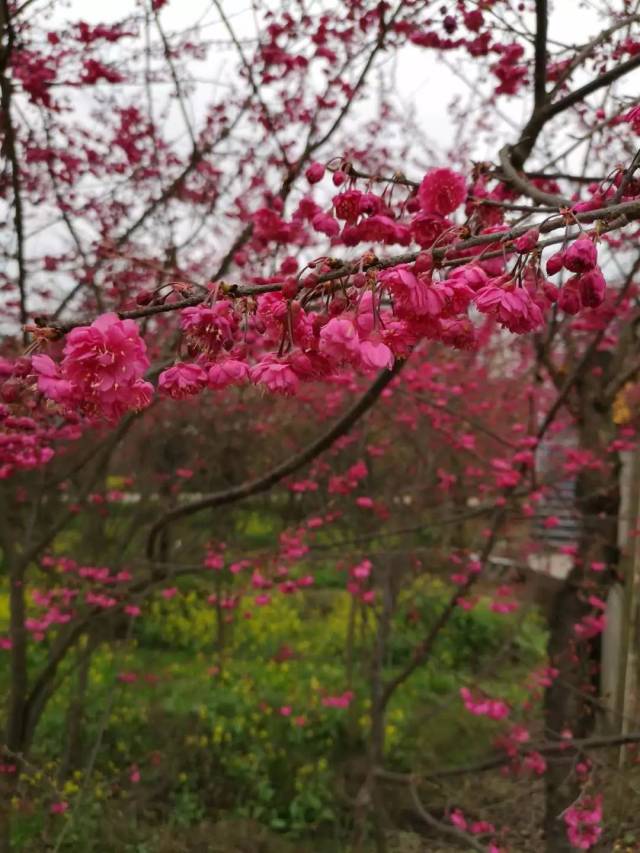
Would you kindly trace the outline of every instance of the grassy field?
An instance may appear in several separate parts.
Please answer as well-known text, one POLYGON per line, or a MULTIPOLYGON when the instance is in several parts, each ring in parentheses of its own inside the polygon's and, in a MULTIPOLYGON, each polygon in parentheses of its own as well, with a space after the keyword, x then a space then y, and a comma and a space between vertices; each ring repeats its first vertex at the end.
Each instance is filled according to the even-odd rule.
MULTIPOLYGON (((88 851, 235 850, 244 850, 242 836, 264 840, 255 850, 343 850, 352 824, 354 799, 361 781, 369 726, 369 655, 375 623, 371 609, 352 606, 351 595, 331 587, 277 596, 264 608, 246 598, 225 624, 222 644, 217 608, 208 603, 206 591, 194 580, 169 600, 157 597, 127 640, 98 644, 92 654, 85 693, 81 696, 82 725, 73 763, 64 755, 69 706, 78 695, 77 660, 70 660, 66 678, 50 704, 39 729, 35 748, 15 802, 14 841, 20 850, 88 851), (64 814, 50 814, 51 803, 67 803, 64 814)), ((536 616, 498 615, 482 601, 472 612, 458 611, 433 660, 400 690, 390 707, 386 725, 386 766, 397 771, 428 772, 482 758, 490 748, 499 724, 467 714, 457 692, 462 685, 483 688, 517 706, 524 700, 523 678, 542 659, 545 637, 536 616)), ((398 609, 385 662, 387 676, 404 663, 449 594, 440 582, 421 579, 405 592, 398 609)), ((389 792, 389 813, 409 841, 415 821, 400 790, 389 792)), ((471 785, 457 783, 456 805, 480 805, 471 785)), ((436 786, 428 791, 429 806, 439 813, 452 804, 436 786)), ((33 657, 44 657, 45 648, 35 646, 33 657)))

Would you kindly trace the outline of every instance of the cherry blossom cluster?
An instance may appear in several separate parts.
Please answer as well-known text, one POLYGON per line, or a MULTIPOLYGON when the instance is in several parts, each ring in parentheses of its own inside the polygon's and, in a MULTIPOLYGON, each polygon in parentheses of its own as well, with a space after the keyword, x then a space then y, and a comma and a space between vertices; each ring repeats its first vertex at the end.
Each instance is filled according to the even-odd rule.
POLYGON ((153 392, 153 386, 142 378, 149 366, 145 344, 139 333, 137 324, 131 320, 120 320, 114 313, 99 316, 89 327, 81 326, 74 329, 66 337, 62 361, 58 366, 48 355, 34 355, 31 363, 36 372, 39 390, 66 409, 78 410, 92 417, 102 417, 111 422, 118 420, 126 411, 142 409, 149 405, 153 392))
POLYGON ((569 807, 565 812, 563 816, 567 832, 567 836, 573 847, 579 850, 588 850, 596 845, 602 833, 602 795, 584 796, 578 803, 569 807))
MULTIPOLYGON (((460 808, 454 808, 449 815, 449 819, 452 825, 462 832, 467 833, 472 836, 480 836, 495 835, 496 829, 492 823, 482 820, 473 820, 468 818, 460 808)), ((504 853, 504 848, 500 847, 494 838, 494 840, 489 840, 487 849, 488 853, 504 853)))
POLYGON ((460 695, 468 712, 476 716, 486 716, 491 719, 496 720, 502 720, 509 716, 510 712, 509 706, 502 700, 491 699, 487 697, 475 697, 468 688, 464 687, 460 689, 460 695))
MULTIPOLYGON (((597 264, 597 251, 593 238, 582 236, 547 260, 547 273, 552 276, 565 269, 576 274, 559 289, 544 278, 540 269, 539 232, 535 227, 505 246, 499 241, 505 225, 489 224, 483 233, 496 233, 496 244, 484 243, 463 252, 455 250, 461 228, 446 218, 463 205, 469 192, 464 176, 448 168, 429 170, 406 206, 415 212, 409 226, 400 224, 381 196, 351 188, 333 196, 334 217, 305 197, 289 225, 273 210, 260 211, 252 233, 255 246, 297 241, 305 218, 320 221, 333 240, 348 246, 361 241, 409 244, 414 241, 426 249, 412 261, 377 271, 365 269, 364 262, 377 263, 373 254, 363 256, 362 271, 345 274, 347 288, 341 297, 330 288, 326 311, 318 311, 317 302, 327 292, 319 277, 333 268, 324 260, 312 263, 313 272, 294 275, 299 265, 293 256, 283 260, 280 273, 270 278, 248 276, 250 282, 276 291, 259 294, 253 301, 238 299, 215 283, 200 303, 179 312, 184 347, 192 360, 180 360, 159 374, 158 390, 172 399, 191 398, 207 388, 217 391, 249 382, 285 395, 297 394, 303 381, 333 381, 347 368, 365 372, 389 368, 424 339, 472 350, 480 341, 473 312, 518 335, 540 329, 554 303, 567 315, 603 307, 607 287, 597 264), (437 247, 446 247, 447 257, 472 257, 444 274, 433 252, 437 247), (501 257, 484 258, 484 253, 502 245, 501 257), (507 259, 514 254, 518 258, 511 272, 505 269, 507 259)), ((149 365, 145 346, 133 321, 106 313, 87 326, 76 327, 67 336, 60 365, 44 354, 32 358, 40 391, 67 410, 75 410, 113 422, 126 411, 147 407, 154 389, 143 377, 149 365)), ((306 172, 312 185, 322 181, 325 169, 316 162, 306 172)), ((142 292, 137 299, 140 305, 154 304, 166 294, 142 292)))

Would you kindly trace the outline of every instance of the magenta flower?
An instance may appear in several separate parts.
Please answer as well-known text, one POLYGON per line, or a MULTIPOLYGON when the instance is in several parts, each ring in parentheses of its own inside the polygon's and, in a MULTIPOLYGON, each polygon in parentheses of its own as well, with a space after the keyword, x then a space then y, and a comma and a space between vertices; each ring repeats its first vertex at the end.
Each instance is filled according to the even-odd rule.
POLYGON ((438 168, 429 171, 422 181, 418 190, 418 198, 422 209, 425 213, 440 216, 445 216, 456 210, 466 199, 466 182, 464 177, 458 173, 446 168, 438 168))
POLYGON ((72 330, 67 337, 62 365, 66 377, 77 386, 88 385, 99 389, 100 393, 106 394, 123 385, 132 385, 149 367, 145 344, 139 334, 137 324, 132 320, 120 320, 115 313, 100 315, 89 327, 79 327, 72 330))
POLYGON ((122 320, 114 313, 100 315, 91 325, 74 328, 67 337, 63 359, 59 367, 47 356, 34 356, 32 362, 38 377, 38 389, 57 402, 69 408, 76 408, 91 416, 99 416, 114 422, 128 410, 139 410, 149 405, 154 388, 142 378, 149 365, 145 345, 133 320, 122 320))
POLYGON ((359 190, 348 190, 333 197, 335 213, 337 219, 346 221, 347 223, 352 224, 356 221, 360 213, 360 201, 362 194, 359 190))
POLYGON ((386 344, 369 340, 361 342, 360 349, 360 357, 362 366, 368 369, 375 369, 392 368, 394 361, 394 357, 392 352, 386 344))
POLYGON ((189 342, 196 348, 208 354, 216 354, 221 350, 226 341, 233 341, 238 325, 238 319, 230 302, 221 300, 210 306, 201 305, 185 308, 181 313, 181 326, 189 342))
POLYGON ((557 302, 558 306, 565 314, 574 315, 578 313, 582 307, 581 296, 580 292, 577 286, 577 278, 574 277, 567 282, 565 284, 559 292, 557 302))
POLYGON ((597 263, 597 250, 592 240, 587 237, 583 237, 576 240, 564 253, 564 265, 566 269, 576 273, 583 273, 593 269, 597 263))
POLYGON ((359 360, 360 352, 360 343, 357 331, 352 321, 343 317, 334 317, 320 330, 320 352, 337 364, 359 360))
POLYGON ((444 295, 416 276, 412 270, 407 267, 396 267, 395 269, 382 273, 379 277, 382 283, 389 285, 396 299, 396 313, 402 317, 438 317, 442 312, 445 302, 444 295))
POLYGON ((430 248, 435 242, 448 228, 452 227, 452 223, 447 219, 441 216, 421 212, 415 215, 411 221, 410 230, 414 241, 424 248, 430 248))
POLYGON ((606 290, 606 282, 599 267, 596 267, 579 276, 577 282, 581 300, 583 305, 590 308, 596 308, 602 304, 605 298, 606 290))
POLYGON ((567 836, 572 846, 581 850, 588 850, 597 843, 602 833, 602 798, 600 794, 594 797, 586 797, 580 805, 574 805, 566 810, 563 817, 567 830, 567 836))
POLYGON ((514 247, 518 253, 526 253, 531 251, 536 247, 540 234, 539 230, 536 228, 532 228, 514 241, 514 247))
POLYGON ((64 405, 72 402, 74 389, 72 383, 68 380, 62 378, 59 368, 49 356, 42 354, 37 354, 32 357, 32 365, 36 372, 38 380, 38 390, 49 398, 64 405))
POLYGON ((312 226, 315 231, 322 233, 330 237, 337 236, 340 230, 340 225, 334 217, 324 212, 320 212, 312 217, 312 226))
POLYGON ((540 327, 544 321, 542 311, 524 288, 514 288, 513 286, 502 288, 490 283, 478 292, 476 299, 476 306, 480 312, 494 316, 501 325, 513 332, 522 334, 540 327))
POLYGON ((268 356, 261 362, 253 367, 250 373, 252 381, 256 384, 265 385, 270 391, 287 395, 293 395, 297 391, 299 384, 299 380, 289 363, 285 361, 281 361, 272 356, 268 356))
POLYGON ((556 275, 564 267, 565 255, 565 251, 560 251, 551 255, 548 259, 546 265, 546 271, 548 275, 556 275))
POLYGON ((177 363, 172 367, 162 372, 159 377, 158 386, 161 392, 174 399, 182 399, 198 393, 207 383, 207 375, 201 367, 194 363, 177 363))
POLYGON ((305 172, 305 176, 310 184, 314 184, 320 182, 324 176, 325 168, 320 162, 313 162, 307 169, 305 172))
POLYGON ((469 689, 464 687, 460 689, 460 695, 463 700, 466 709, 475 716, 486 716, 494 720, 501 720, 509 716, 510 711, 508 705, 501 700, 497 700, 486 697, 474 697, 469 689))
POLYGON ((247 380, 249 376, 249 369, 246 363, 235 359, 226 359, 226 360, 216 363, 209 367, 208 374, 208 386, 216 390, 224 388, 230 385, 239 384, 247 380))

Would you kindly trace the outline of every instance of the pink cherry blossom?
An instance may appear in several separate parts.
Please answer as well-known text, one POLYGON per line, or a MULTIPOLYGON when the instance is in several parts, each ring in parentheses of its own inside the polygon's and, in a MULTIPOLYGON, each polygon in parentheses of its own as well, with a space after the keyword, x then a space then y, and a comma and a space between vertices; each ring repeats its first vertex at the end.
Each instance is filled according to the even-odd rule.
POLYGON ((460 830, 465 832, 467 829, 467 822, 462 811, 459 809, 454 809, 450 814, 449 818, 452 824, 460 830))
POLYGON ((393 293, 397 301, 396 312, 399 316, 416 317, 428 316, 437 317, 442 313, 445 305, 445 298, 443 294, 416 276, 414 272, 407 267, 398 267, 379 275, 380 281, 388 286, 393 293))
POLYGON ((567 831, 567 837, 574 848, 581 850, 588 850, 596 845, 602 833, 602 795, 598 795, 591 797, 585 797, 578 805, 573 805, 565 811, 563 817, 567 831))
POLYGON ((166 588, 162 590, 160 594, 164 599, 169 600, 176 596, 178 594, 178 590, 175 586, 170 588, 166 588))
POLYGON ((182 399, 197 394, 205 385, 207 381, 207 375, 201 367, 194 363, 178 363, 159 374, 158 386, 161 392, 174 399, 182 399))
POLYGON ((324 176, 325 168, 320 162, 314 162, 305 170, 305 176, 310 184, 314 184, 320 182, 324 176))
POLYGON ((360 360, 360 343, 357 331, 352 321, 343 317, 334 317, 320 330, 320 352, 338 364, 360 360))
POLYGON ((32 362, 38 376, 38 384, 41 391, 65 406, 76 407, 90 415, 115 421, 130 409, 139 410, 149 405, 153 392, 152 386, 142 378, 149 365, 145 345, 133 320, 121 320, 115 313, 100 315, 90 326, 75 327, 67 336, 62 360, 59 370, 48 356, 35 356, 32 362))
POLYGON ((589 639, 599 635, 604 631, 607 623, 606 615, 602 613, 600 614, 588 614, 584 616, 580 622, 576 623, 573 627, 576 636, 583 640, 589 639))
POLYGON ((466 182, 463 176, 447 168, 437 168, 428 172, 422 181, 418 189, 418 197, 422 210, 429 214, 445 216, 457 209, 464 202, 466 195, 466 182))
POLYGON ((540 234, 539 229, 536 228, 532 228, 514 241, 514 247, 518 253, 527 253, 531 251, 536 247, 540 234))
POLYGON ((415 242, 423 248, 430 248, 446 230, 452 227, 452 223, 444 217, 422 212, 415 215, 411 221, 410 228, 411 234, 415 242))
POLYGON ((222 348, 225 342, 233 340, 239 322, 231 302, 224 300, 219 300, 211 306, 200 305, 183 309, 181 313, 181 326, 188 341, 199 350, 210 355, 218 353, 222 348))
POLYGON ((578 278, 578 286, 581 300, 583 305, 590 308, 596 308, 602 304, 605 298, 606 290, 606 282, 602 273, 598 266, 582 274, 578 278))
POLYGON ((354 698, 354 693, 351 691, 345 691, 342 695, 326 696, 322 698, 322 705, 326 707, 344 709, 348 708, 354 698))
POLYGON ((500 287, 490 283, 478 292, 475 299, 476 306, 480 312, 494 316, 501 325, 513 332, 522 334, 539 328, 545 322, 541 309, 531 298, 527 290, 521 287, 508 286, 500 287))
POLYGON ((597 263, 597 250, 592 240, 587 237, 581 237, 573 242, 565 251, 563 260, 565 268, 576 273, 583 273, 593 269, 597 263))
POLYGON ((394 356, 391 350, 384 342, 362 341, 360 345, 360 358, 362 366, 366 369, 375 369, 392 368, 394 361, 394 356))
POLYGON ((239 360, 230 358, 216 363, 209 367, 207 383, 209 387, 218 390, 233 385, 237 385, 248 380, 249 376, 249 368, 247 364, 239 360))
POLYGON ((269 356, 253 367, 250 372, 251 380, 256 384, 266 386, 270 391, 287 395, 294 395, 299 385, 299 379, 289 363, 285 360, 281 360, 274 356, 269 356))
POLYGON ((560 251, 551 255, 548 259, 546 265, 546 274, 551 276, 556 274, 562 270, 564 266, 565 256, 565 251, 560 251))
POLYGON ((508 705, 501 700, 496 700, 485 697, 475 698, 468 688, 464 687, 460 689, 460 695, 463 700, 466 709, 471 713, 477 716, 486 716, 494 720, 501 720, 509 716, 510 711, 508 705))
POLYGON ((312 226, 315 231, 322 233, 330 237, 337 236, 340 231, 340 226, 334 217, 326 213, 320 212, 315 215, 312 220, 312 226))
POLYGON ((523 766, 532 772, 536 775, 541 776, 546 772, 547 763, 543 756, 538 752, 534 751, 526 755, 523 760, 523 766))

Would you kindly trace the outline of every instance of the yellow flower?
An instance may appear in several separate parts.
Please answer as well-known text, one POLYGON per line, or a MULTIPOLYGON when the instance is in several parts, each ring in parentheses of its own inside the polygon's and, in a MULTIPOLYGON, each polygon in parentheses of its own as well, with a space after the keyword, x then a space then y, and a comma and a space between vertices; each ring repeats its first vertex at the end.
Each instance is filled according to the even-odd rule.
POLYGON ((628 423, 632 418, 632 413, 627 400, 627 392, 633 387, 633 383, 627 383, 618 393, 614 400, 612 410, 612 419, 615 424, 620 425, 628 423))

